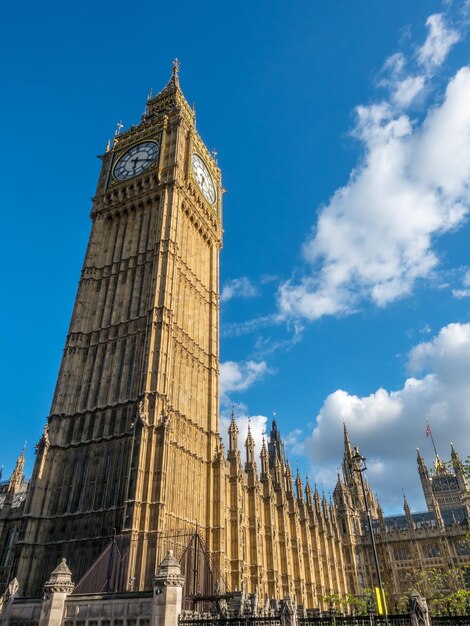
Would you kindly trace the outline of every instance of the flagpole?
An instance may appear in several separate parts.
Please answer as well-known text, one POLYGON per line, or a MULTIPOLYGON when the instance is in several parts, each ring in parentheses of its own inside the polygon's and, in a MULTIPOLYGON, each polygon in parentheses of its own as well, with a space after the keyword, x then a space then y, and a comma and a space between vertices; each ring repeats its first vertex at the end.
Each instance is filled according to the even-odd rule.
POLYGON ((428 431, 431 438, 432 443, 434 450, 436 458, 438 455, 431 429, 428 418, 426 418, 428 427, 428 431))

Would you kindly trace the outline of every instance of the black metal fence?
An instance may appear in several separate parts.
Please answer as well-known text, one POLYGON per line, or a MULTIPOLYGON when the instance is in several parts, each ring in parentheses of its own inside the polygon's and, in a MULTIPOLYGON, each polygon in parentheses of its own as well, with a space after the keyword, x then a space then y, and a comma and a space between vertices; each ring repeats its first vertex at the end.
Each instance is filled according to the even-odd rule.
POLYGON ((465 616, 431 616, 431 622, 432 626, 470 626, 470 614, 465 616))
MULTIPOLYGON (((375 615, 343 616, 329 614, 325 615, 298 619, 298 626, 411 626, 412 622, 409 614, 401 614, 389 615, 387 620, 382 616, 375 615)), ((271 617, 250 616, 225 618, 216 616, 210 616, 198 618, 188 618, 184 616, 180 618, 180 626, 281 626, 281 620, 279 616, 271 617)), ((430 618, 431 626, 470 626, 470 615, 465 616, 435 616, 430 618)))
POLYGON ((180 624, 186 626, 245 626, 281 626, 281 620, 279 616, 268 616, 264 617, 260 616, 222 617, 216 616, 204 618, 188 618, 181 616, 179 622, 180 624))
POLYGON ((376 615, 340 616, 331 614, 316 617, 312 617, 303 619, 299 619, 299 626, 388 626, 411 626, 410 614, 388 615, 388 621, 382 616, 376 615))

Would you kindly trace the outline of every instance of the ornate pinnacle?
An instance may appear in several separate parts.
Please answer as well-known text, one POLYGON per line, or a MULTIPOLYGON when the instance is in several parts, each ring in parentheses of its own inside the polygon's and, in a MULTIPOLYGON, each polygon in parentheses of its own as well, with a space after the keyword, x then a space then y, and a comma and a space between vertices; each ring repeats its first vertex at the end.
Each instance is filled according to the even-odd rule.
POLYGON ((178 59, 179 58, 175 58, 172 63, 172 73, 175 78, 178 78, 180 69, 180 63, 178 59))
POLYGON ((345 454, 351 456, 352 452, 352 448, 346 423, 347 422, 343 421, 344 438, 344 442, 345 454))
POLYGON ((248 422, 248 426, 246 442, 247 445, 254 445, 254 440, 251 431, 251 421, 249 417, 248 422))
POLYGON ((62 558, 58 566, 52 572, 49 579, 44 586, 44 591, 47 596, 52 593, 65 593, 69 594, 73 592, 75 585, 72 579, 72 574, 66 563, 66 559, 62 558))

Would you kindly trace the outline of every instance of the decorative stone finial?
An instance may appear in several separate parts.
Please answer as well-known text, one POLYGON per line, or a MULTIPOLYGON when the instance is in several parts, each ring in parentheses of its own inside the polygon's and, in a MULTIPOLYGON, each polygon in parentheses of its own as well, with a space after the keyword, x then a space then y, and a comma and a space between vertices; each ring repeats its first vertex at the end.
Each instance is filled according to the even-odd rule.
POLYGON ((44 584, 44 591, 46 595, 57 592, 62 593, 72 593, 74 589, 75 585, 72 579, 72 574, 66 562, 66 558, 62 558, 59 564, 52 572, 49 580, 44 584))
POLYGON ((160 564, 157 570, 157 572, 153 580, 154 586, 158 588, 172 586, 176 586, 183 587, 185 580, 181 573, 180 565, 174 556, 173 550, 169 549, 166 557, 160 564))

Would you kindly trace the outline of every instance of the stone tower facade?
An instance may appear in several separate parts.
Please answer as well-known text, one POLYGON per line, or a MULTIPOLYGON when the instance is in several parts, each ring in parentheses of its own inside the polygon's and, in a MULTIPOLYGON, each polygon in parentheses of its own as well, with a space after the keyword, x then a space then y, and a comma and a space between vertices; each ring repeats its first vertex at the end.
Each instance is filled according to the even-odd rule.
POLYGON ((224 549, 221 564, 227 591, 243 590, 256 595, 263 602, 268 599, 290 597, 303 606, 314 607, 321 605, 323 596, 336 593, 344 596, 349 589, 345 569, 346 552, 343 547, 343 535, 337 515, 336 507, 306 481, 305 487, 298 472, 295 479, 289 463, 284 454, 284 445, 277 423, 273 422, 268 443, 263 442, 259 455, 255 453, 255 445, 250 430, 245 443, 245 462, 243 463, 238 440, 238 428, 233 414, 229 430, 229 449, 226 457, 221 450, 216 467, 217 481, 224 485, 221 501, 224 521, 224 549))
POLYGON ((384 579, 391 594, 397 597, 416 562, 422 567, 470 567, 468 494, 463 463, 452 447, 452 473, 438 457, 430 472, 418 452, 418 469, 429 511, 413 515, 405 500, 403 516, 385 516, 367 481, 363 490, 346 426, 342 470, 330 501, 297 474, 294 479, 278 425, 273 421, 269 439, 258 452, 249 430, 242 455, 235 415, 230 422, 227 452, 219 435, 219 253, 222 239, 221 172, 196 131, 195 116, 181 92, 176 62, 169 82, 162 92, 148 101, 141 123, 118 135, 102 157, 102 166, 91 212, 92 227, 51 410, 39 444, 31 482, 25 483, 23 450, 10 480, 0 484, 0 591, 16 574, 22 596, 39 596, 49 575, 65 557, 78 587, 86 579, 96 593, 94 573, 119 542, 123 574, 114 590, 150 591, 155 570, 170 549, 182 563, 196 533, 204 545, 211 597, 216 591, 250 593, 263 601, 288 596, 308 608, 327 607, 333 595, 361 594, 375 583, 370 538, 364 523, 366 502, 371 512, 384 579))
POLYGON ((38 595, 47 575, 64 556, 78 581, 116 533, 128 540, 128 575, 135 580, 135 589, 150 588, 156 565, 164 558, 169 546, 165 537, 185 536, 197 527, 211 550, 218 539, 209 531, 219 524, 214 513, 212 459, 218 443, 219 313, 219 253, 221 246, 221 173, 196 131, 195 115, 185 99, 179 85, 177 61, 165 90, 149 100, 140 124, 117 136, 105 153, 91 212, 92 227, 53 401, 45 432, 40 444, 28 495, 18 544, 17 571, 24 595, 38 595))

